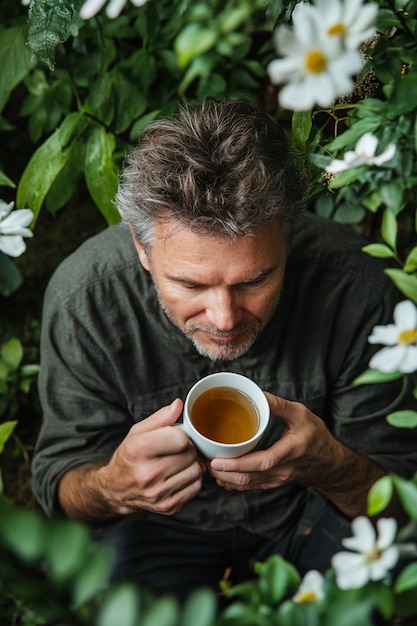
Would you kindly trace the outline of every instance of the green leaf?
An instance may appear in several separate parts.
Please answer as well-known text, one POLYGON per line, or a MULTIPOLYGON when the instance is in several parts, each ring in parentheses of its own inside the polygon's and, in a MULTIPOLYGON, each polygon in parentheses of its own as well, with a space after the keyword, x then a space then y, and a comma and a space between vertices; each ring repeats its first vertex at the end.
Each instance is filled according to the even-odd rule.
POLYGON ((46 557, 51 575, 54 580, 60 582, 69 578, 79 571, 86 558, 89 539, 89 533, 85 527, 67 520, 63 521, 59 520, 51 527, 49 534, 46 557))
POLYGON ((0 67, 2 68, 0 74, 0 111, 3 109, 12 91, 25 77, 35 62, 26 44, 24 26, 13 26, 13 27, 1 30, 0 33, 0 67))
POLYGON ((30 509, 16 508, 3 504, 0 513, 0 533, 3 543, 16 555, 27 562, 34 562, 43 555, 47 536, 43 518, 36 512, 30 509))
POLYGON ((57 46, 63 43, 72 35, 76 35, 81 22, 79 12, 84 0, 73 0, 69 2, 66 0, 37 0, 30 4, 29 12, 28 45, 39 57, 43 61, 48 65, 50 69, 54 69, 55 50, 57 46))
POLYGON ((138 618, 139 604, 137 591, 134 585, 129 583, 125 583, 112 588, 106 596, 101 604, 101 609, 97 621, 97 626, 136 626, 140 623, 143 626, 145 625, 138 618))
POLYGON ((115 224, 121 220, 113 204, 117 192, 118 182, 115 164, 113 158, 113 153, 115 146, 115 139, 113 134, 107 133, 102 126, 97 126, 90 135, 86 148, 85 167, 85 176, 88 189, 93 199, 101 212, 109 224, 115 224))
POLYGON ((399 575, 396 581, 394 588, 395 593, 401 593, 408 590, 413 589, 417 589, 417 561, 407 566, 399 575))
MULTIPOLYGON (((0 186, 7 186, 13 188, 17 187, 16 186, 14 182, 2 171, 0 169, 0 186)), ((1 77, 1 72, 0 75, 1 77)))
POLYGON ((181 626, 210 626, 214 623, 217 610, 217 597, 211 589, 200 589, 195 591, 188 597, 184 607, 181 622, 181 626))
POLYGON ((23 279, 20 271, 13 261, 6 255, 2 252, 0 252, 0 295, 5 297, 9 296, 17 290, 23 284, 23 279))
POLYGON ((412 520, 417 520, 417 485, 412 482, 400 477, 401 476, 394 475, 393 478, 396 491, 400 499, 402 506, 406 512, 412 520))
POLYGON ((410 299, 414 302, 417 302, 417 276, 408 274, 400 269, 390 268, 384 270, 396 286, 406 297, 410 299))
POLYGON ((396 215, 403 209, 404 205, 403 198, 404 196, 403 189, 401 186, 401 180, 397 181, 393 181, 389 183, 381 185, 379 189, 379 192, 382 200, 391 211, 396 215))
POLYGON ((383 214, 381 228, 381 233, 384 240, 394 251, 396 249, 397 227, 397 223, 395 215, 389 208, 386 208, 383 214))
POLYGON ((337 189, 347 185, 355 181, 359 178, 362 173, 366 171, 366 166, 361 166, 359 167, 354 167, 340 172, 335 175, 331 180, 329 187, 331 189, 337 189))
POLYGON ((411 72, 406 74, 397 80, 395 87, 389 100, 389 108, 387 108, 387 112, 390 117, 394 118, 405 113, 415 110, 417 99, 417 73, 411 72))
POLYGON ((363 247, 362 250, 368 254, 374 257, 381 258, 391 258, 395 257, 395 254, 391 248, 384 244, 374 243, 376 244, 370 244, 363 247))
POLYGON ((195 57, 213 48, 217 41, 218 37, 217 31, 213 28, 208 28, 198 23, 191 23, 186 25, 176 38, 174 44, 174 49, 177 56, 179 66, 184 69, 191 61, 195 57))
POLYGON ((16 421, 7 421, 0 424, 0 454, 3 452, 6 441, 7 442, 11 435, 18 422, 16 421))
POLYGON ((11 369, 16 370, 19 366, 22 360, 23 356, 23 348, 21 342, 15 338, 11 338, 5 343, 1 346, 0 353, 1 357, 11 369))
POLYGON ((366 118, 354 123, 351 128, 347 130, 325 146, 329 152, 335 152, 350 145, 351 146, 355 145, 358 140, 367 132, 373 132, 380 126, 382 121, 379 117, 375 117, 370 118, 366 118))
POLYGON ((415 248, 412 248, 407 257, 403 268, 405 272, 410 273, 417 271, 417 246, 413 247, 415 248))
POLYGON ((301 111, 292 113, 292 127, 291 131, 292 141, 295 149, 303 152, 306 151, 306 146, 312 127, 312 116, 311 111, 301 111))
POLYGON ((393 426, 401 428, 413 428, 417 427, 417 411, 407 410, 400 410, 402 411, 393 412, 387 416, 387 421, 393 426))
POLYGON ((77 576, 74 583, 73 591, 74 605, 79 606, 87 601, 94 596, 97 592, 105 587, 107 583, 111 567, 111 561, 112 559, 110 550, 103 546, 94 546, 94 551, 89 556, 81 571, 77 576))
POLYGON ((378 514, 386 508, 391 500, 394 488, 392 478, 387 475, 375 482, 369 491, 368 496, 368 514, 372 516, 378 514))
POLYGON ((388 382, 402 377, 404 375, 400 372, 384 373, 378 370, 374 369, 368 369, 354 380, 354 385, 369 384, 388 382))
POLYGON ((82 114, 74 112, 67 116, 61 125, 34 153, 24 171, 18 185, 16 203, 19 208, 28 207, 34 212, 34 219, 32 223, 32 228, 36 221, 43 202, 56 177, 67 161, 69 152, 68 144, 77 125, 82 118, 82 114))
POLYGON ((179 612, 178 604, 174 598, 168 596, 160 598, 160 599, 152 604, 140 622, 141 626, 176 626, 178 622, 179 612))

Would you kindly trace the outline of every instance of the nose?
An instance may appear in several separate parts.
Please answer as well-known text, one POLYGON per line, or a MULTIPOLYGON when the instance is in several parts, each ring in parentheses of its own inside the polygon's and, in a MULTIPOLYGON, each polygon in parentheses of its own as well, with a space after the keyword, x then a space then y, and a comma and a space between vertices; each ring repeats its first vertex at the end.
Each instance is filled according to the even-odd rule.
POLYGON ((210 323, 214 325, 218 330, 223 332, 232 330, 241 319, 241 309, 237 300, 236 296, 232 293, 230 289, 224 288, 215 288, 210 295, 210 300, 206 307, 206 316, 210 323))

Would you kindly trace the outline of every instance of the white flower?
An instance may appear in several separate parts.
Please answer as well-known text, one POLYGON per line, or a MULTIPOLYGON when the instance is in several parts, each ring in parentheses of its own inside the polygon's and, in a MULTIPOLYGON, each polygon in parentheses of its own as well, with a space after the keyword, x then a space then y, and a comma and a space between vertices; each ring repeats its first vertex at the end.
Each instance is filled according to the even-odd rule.
POLYGON ((378 5, 373 3, 363 5, 362 0, 315 0, 315 5, 321 25, 325 33, 329 36, 342 38, 345 48, 350 50, 359 48, 362 43, 370 39, 376 33, 375 22, 378 11, 378 5))
POLYGON ((22 209, 11 212, 14 206, 14 202, 7 203, 0 199, 0 251, 12 257, 18 257, 25 251, 26 247, 23 237, 33 237, 32 231, 27 227, 33 219, 34 213, 29 209, 22 209))
POLYGON ((363 135, 358 141, 354 151, 347 151, 344 156, 343 160, 334 159, 325 169, 327 173, 335 174, 345 170, 363 165, 373 166, 374 165, 379 166, 392 159, 396 151, 396 145, 392 143, 380 154, 376 157, 375 155, 378 144, 378 139, 372 133, 368 132, 363 135))
POLYGON ((312 601, 320 601, 324 596, 324 578, 320 572, 316 570, 310 570, 305 575, 296 594, 294 595, 293 600, 296 602, 302 603, 312 601))
POLYGON ((309 110, 316 104, 325 107, 331 106, 337 98, 351 91, 353 84, 352 77, 362 66, 362 58, 358 51, 344 49, 340 38, 325 36, 314 7, 305 3, 296 4, 293 13, 293 31, 285 25, 279 25, 274 34, 277 52, 284 58, 273 60, 267 67, 272 82, 278 84, 287 83, 280 91, 278 96, 281 106, 294 110, 309 110))
MULTIPOLYGON (((80 17, 85 20, 89 19, 98 13, 103 7, 106 4, 107 0, 86 0, 80 10, 80 17)), ((109 0, 106 10, 107 16, 112 19, 116 18, 121 12, 126 4, 127 0, 109 0)), ((134 6, 143 6, 148 0, 130 0, 134 6)))
POLYGON ((354 552, 341 551, 332 557, 332 566, 335 571, 337 584, 342 589, 353 589, 362 587, 370 581, 379 581, 385 578, 386 574, 397 564, 400 555, 407 554, 413 555, 417 554, 417 547, 413 544, 393 544, 398 527, 395 518, 382 518, 377 521, 378 538, 370 520, 363 516, 353 520, 352 525, 353 537, 342 540, 343 545, 354 552))
POLYGON ((417 307, 409 300, 405 300, 397 304, 393 312, 394 324, 390 324, 385 326, 379 325, 375 326, 367 341, 373 344, 382 344, 389 347, 383 348, 372 357, 369 363, 370 368, 386 373, 399 371, 403 373, 410 373, 417 370, 417 307))

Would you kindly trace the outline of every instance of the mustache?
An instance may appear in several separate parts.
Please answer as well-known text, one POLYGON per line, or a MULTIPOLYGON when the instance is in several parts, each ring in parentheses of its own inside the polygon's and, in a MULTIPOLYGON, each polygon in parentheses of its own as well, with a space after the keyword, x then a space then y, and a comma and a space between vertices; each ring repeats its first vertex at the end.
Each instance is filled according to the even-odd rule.
POLYGON ((221 338, 223 337, 238 336, 245 332, 258 330, 260 324, 256 322, 248 323, 238 323, 233 329, 226 331, 221 331, 214 326, 210 325, 192 322, 186 325, 186 332, 193 332, 199 330, 221 338))

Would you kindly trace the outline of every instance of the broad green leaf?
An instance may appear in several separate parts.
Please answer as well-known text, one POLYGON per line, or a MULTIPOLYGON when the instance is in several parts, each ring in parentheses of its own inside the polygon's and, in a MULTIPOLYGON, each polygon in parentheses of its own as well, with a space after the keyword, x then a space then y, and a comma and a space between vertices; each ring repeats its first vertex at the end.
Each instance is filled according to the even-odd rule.
POLYGON ((417 246, 414 246, 408 254, 403 268, 405 272, 410 273, 417 271, 417 246))
POLYGON ((399 78, 393 91, 392 96, 389 100, 389 107, 387 110, 389 116, 393 118, 406 113, 410 112, 416 108, 417 96, 417 76, 414 72, 410 72, 399 78))
POLYGON ((363 247, 362 250, 368 254, 374 257, 381 258, 391 258, 395 256, 395 254, 391 248, 384 244, 374 243, 376 244, 370 244, 363 247))
POLYGON ((82 23, 79 16, 79 12, 84 0, 73 0, 69 2, 66 0, 37 0, 30 4, 29 12, 28 45, 39 57, 43 61, 52 69, 54 69, 55 50, 57 46, 65 42, 69 37, 77 34, 79 26, 82 23))
MULTIPOLYGON (((112 588, 108 594, 106 595, 101 603, 101 609, 96 622, 97 626, 138 626, 139 623, 144 626, 139 619, 139 603, 137 591, 134 585, 129 583, 125 583, 112 588)), ((163 626, 161 623, 159 626, 163 626)))
POLYGON ((379 127, 382 121, 380 118, 375 117, 373 118, 366 118, 354 123, 351 127, 328 144, 326 145, 326 149, 330 152, 335 152, 348 146, 354 146, 359 139, 367 132, 373 132, 379 127))
POLYGON ((391 477, 387 475, 375 482, 368 493, 368 514, 372 516, 378 514, 386 508, 391 500, 393 492, 393 482, 391 477))
POLYGON ((95 595, 97 592, 105 587, 110 573, 112 556, 110 550, 106 547, 97 545, 89 556, 82 569, 76 577, 73 589, 73 596, 75 605, 78 606, 84 603, 95 595))
POLYGON ((331 180, 329 187, 331 189, 337 189, 345 186, 357 180, 366 169, 365 165, 358 167, 354 167, 340 172, 335 175, 331 180))
POLYGON ((387 416, 387 421, 393 426, 401 428, 413 428, 417 427, 417 412, 410 410, 400 410, 402 411, 393 412, 387 416))
POLYGON ((394 251, 396 249, 397 229, 397 223, 396 218, 394 212, 390 208, 386 208, 383 214, 381 228, 381 233, 384 240, 394 251))
POLYGON ((115 146, 115 139, 113 134, 109 133, 101 126, 97 126, 90 135, 87 145, 85 159, 85 176, 88 189, 93 199, 109 225, 121 221, 113 204, 117 191, 118 181, 116 171, 116 167, 113 157, 113 153, 115 146))
POLYGON ((368 369, 354 380, 354 385, 367 384, 371 384, 387 382, 400 378, 404 375, 400 372, 384 373, 374 369, 368 369))
POLYGON ((84 526, 65 520, 64 521, 58 520, 51 528, 49 533, 46 557, 48 564, 51 576, 55 581, 60 582, 67 579, 72 576, 80 570, 86 558, 89 539, 89 535, 87 530, 84 526))
POLYGON ((15 338, 11 338, 5 343, 1 346, 0 353, 1 357, 6 363, 9 366, 15 371, 19 366, 23 357, 23 348, 21 342, 15 338))
POLYGON ((43 518, 36 512, 30 509, 16 508, 2 504, 0 514, 0 532, 4 544, 16 555, 27 562, 33 562, 42 557, 44 552, 47 536, 45 524, 43 518))
POLYGON ((399 290, 408 298, 417 303, 417 275, 410 275, 400 269, 390 268, 385 270, 384 270, 399 290))
POLYGON ((3 109, 12 91, 25 77, 35 62, 25 41, 25 26, 14 26, 10 28, 0 30, 0 65, 1 69, 0 76, 0 111, 3 109))
POLYGON ((17 290, 23 284, 23 278, 20 271, 14 262, 6 255, 2 252, 0 252, 0 295, 5 297, 9 296, 17 290))
POLYGON ((310 134, 312 126, 312 115, 310 111, 301 111, 299 112, 294 112, 292 116, 292 126, 291 131, 292 141, 294 146, 297 150, 304 151, 306 150, 306 144, 310 134))
POLYGON ((146 613, 140 621, 140 626, 176 626, 178 622, 179 612, 179 608, 178 604, 174 598, 167 596, 161 598, 150 606, 146 613))
POLYGON ((400 499, 402 506, 406 512, 412 520, 417 520, 417 485, 412 482, 400 477, 396 475, 393 478, 395 488, 398 495, 400 499))
POLYGON ((395 583, 394 590, 398 594, 411 589, 415 589, 417 594, 417 561, 407 566, 399 575, 395 583))
POLYGON ((218 38, 218 34, 216 30, 212 28, 208 28, 201 24, 197 23, 191 23, 186 25, 176 38, 174 44, 174 49, 177 56, 179 67, 184 68, 190 63, 193 58, 210 50, 216 43, 218 38))
POLYGON ((214 623, 217 610, 217 597, 211 589, 201 589, 193 592, 188 598, 184 607, 181 622, 181 626, 210 626, 214 623))
POLYGON ((2 453, 4 449, 5 443, 7 442, 11 435, 18 422, 16 421, 7 421, 0 424, 0 453, 2 453))
POLYGON ((145 112, 147 105, 147 99, 143 93, 131 82, 127 80, 120 74, 116 73, 114 77, 114 88, 117 95, 116 115, 115 126, 116 133, 122 133, 130 126, 133 120, 137 119, 145 112))
POLYGON ((77 125, 82 118, 82 114, 74 112, 67 116, 61 125, 34 153, 24 171, 18 185, 16 203, 19 208, 29 207, 34 213, 34 219, 32 223, 32 228, 35 223, 44 200, 55 179, 67 161, 69 151, 68 146, 72 135, 77 125))
POLYGON ((394 181, 380 186, 379 191, 382 200, 391 211, 392 211, 394 215, 398 215, 404 207, 403 197, 404 197, 403 189, 401 185, 401 179, 398 181, 394 181))

